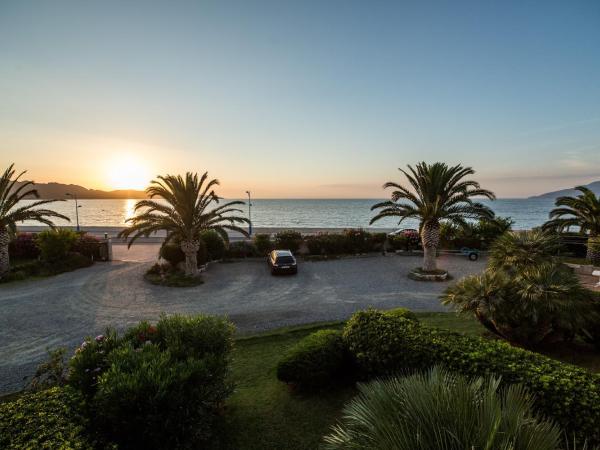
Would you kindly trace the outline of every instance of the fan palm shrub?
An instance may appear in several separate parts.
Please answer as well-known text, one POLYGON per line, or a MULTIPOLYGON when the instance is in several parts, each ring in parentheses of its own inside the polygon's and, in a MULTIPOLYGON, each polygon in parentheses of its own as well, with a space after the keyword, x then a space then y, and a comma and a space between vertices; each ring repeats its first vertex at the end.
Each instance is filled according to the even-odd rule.
POLYGON ((593 303, 590 292, 581 285, 576 275, 562 264, 551 262, 521 268, 516 272, 508 272, 490 269, 481 274, 466 277, 447 289, 442 297, 442 304, 454 306, 459 312, 472 314, 490 331, 496 335, 511 342, 528 347, 565 339, 570 339, 586 325, 592 312, 593 303))
MULTIPOLYGON (((579 228, 579 232, 593 238, 600 236, 600 196, 596 196, 595 193, 585 186, 578 186, 574 188, 582 193, 574 197, 568 196, 558 197, 555 202, 556 208, 550 212, 550 220, 544 224, 544 229, 554 230, 562 232, 574 226, 579 228)), ((588 243, 587 258, 600 260, 600 253, 595 255, 594 246, 588 243)))
POLYGON ((489 267, 495 270, 505 270, 512 271, 539 264, 553 260, 560 246, 560 243, 557 235, 550 232, 537 229, 532 230, 509 232, 504 234, 497 238, 490 249, 488 264, 489 267))
POLYGON ((472 168, 459 165, 451 166, 439 162, 432 164, 422 162, 413 167, 408 164, 408 170, 399 169, 407 179, 409 187, 393 182, 386 182, 383 187, 393 189, 390 200, 373 205, 371 210, 379 210, 371 220, 371 224, 387 217, 399 217, 399 224, 408 219, 415 219, 419 221, 419 227, 424 253, 422 271, 432 272, 437 270, 436 261, 436 253, 440 239, 440 226, 443 222, 461 226, 466 224, 469 220, 488 219, 494 218, 494 214, 490 208, 474 200, 474 197, 496 198, 492 192, 481 188, 478 182, 465 178, 475 173, 472 168))
POLYGON ((28 204, 18 204, 23 200, 29 198, 40 198, 37 190, 32 187, 34 183, 30 181, 19 182, 19 179, 27 172, 24 171, 15 176, 14 164, 11 164, 3 173, 0 179, 0 279, 9 272, 10 264, 8 249, 11 238, 16 235, 17 223, 28 220, 40 222, 53 228, 54 224, 51 218, 58 218, 70 221, 67 217, 52 210, 39 207, 59 200, 38 200, 28 204))
POLYGON ((134 209, 137 215, 127 220, 131 225, 119 233, 120 237, 129 238, 129 247, 140 237, 145 237, 162 230, 166 232, 165 243, 177 242, 185 256, 185 275, 190 276, 198 275, 197 255, 201 234, 208 230, 212 230, 220 235, 224 240, 228 239, 227 230, 235 231, 247 236, 247 231, 238 225, 250 223, 247 218, 235 214, 243 212, 234 206, 245 204, 239 200, 218 205, 221 199, 213 189, 220 184, 216 179, 209 180, 207 171, 200 177, 195 173, 187 172, 185 177, 172 175, 158 176, 145 191, 150 199, 138 201, 134 209), (164 199, 166 204, 154 200, 155 196, 164 199))
POLYGON ((521 385, 512 385, 500 390, 500 380, 494 377, 469 379, 435 367, 428 372, 405 377, 371 382, 359 386, 359 394, 345 406, 341 420, 324 439, 326 450, 378 450, 382 449, 407 450, 443 449, 448 450, 483 449, 539 450, 554 450, 560 447, 561 431, 555 424, 538 416, 532 411, 533 399, 521 385))

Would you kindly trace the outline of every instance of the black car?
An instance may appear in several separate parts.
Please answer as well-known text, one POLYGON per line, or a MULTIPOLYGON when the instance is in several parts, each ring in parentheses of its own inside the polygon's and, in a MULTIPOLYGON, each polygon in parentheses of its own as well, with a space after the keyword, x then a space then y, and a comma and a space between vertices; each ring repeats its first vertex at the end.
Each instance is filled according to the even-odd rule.
POLYGON ((291 251, 287 250, 274 250, 269 254, 268 259, 268 263, 272 274, 284 273, 297 274, 297 264, 296 260, 291 251))

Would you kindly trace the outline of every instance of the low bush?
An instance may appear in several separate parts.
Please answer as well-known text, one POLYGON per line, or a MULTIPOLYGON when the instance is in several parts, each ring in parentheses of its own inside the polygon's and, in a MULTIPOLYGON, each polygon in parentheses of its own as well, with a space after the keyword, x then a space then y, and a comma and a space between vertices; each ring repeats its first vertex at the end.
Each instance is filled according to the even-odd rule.
POLYGON ((259 256, 265 256, 269 254, 274 248, 274 243, 273 243, 269 234, 256 234, 253 239, 254 245, 259 256))
POLYGON ((346 229, 343 233, 345 240, 346 252, 352 254, 363 253, 367 253, 373 250, 373 241, 372 234, 362 229, 346 229))
POLYGON ((373 310, 356 313, 348 322, 343 333, 346 346, 355 357, 359 368, 364 377, 386 376, 409 370, 427 369, 437 364, 441 364, 450 370, 469 376, 481 376, 492 374, 501 377, 504 384, 522 383, 535 397, 534 407, 537 412, 552 419, 570 434, 574 434, 581 438, 587 438, 591 444, 600 444, 600 429, 596 426, 600 421, 600 376, 587 371, 520 348, 513 347, 502 341, 471 337, 438 329, 427 328, 414 321, 373 310))
MULTIPOLYGON (((179 264, 185 262, 185 255, 178 243, 168 243, 161 245, 159 252, 160 257, 169 263, 173 268, 177 268, 179 264)), ((198 267, 204 265, 208 260, 208 252, 206 244, 202 239, 198 241, 199 248, 196 256, 198 267)))
POLYGON ((8 450, 35 449, 90 449, 94 448, 86 432, 87 420, 79 413, 80 407, 80 398, 76 393, 69 389, 55 387, 47 390, 22 395, 13 401, 0 403, 0 448, 8 450))
POLYGON ((258 252, 254 244, 254 243, 246 241, 237 241, 230 243, 229 247, 227 250, 226 254, 228 258, 235 258, 233 259, 253 257, 258 255, 258 252))
POLYGON ((499 378, 492 377, 480 377, 473 379, 448 372, 442 368, 436 367, 429 371, 399 378, 375 381, 359 386, 359 394, 345 406, 340 424, 333 427, 331 434, 325 437, 325 449, 333 450, 370 449, 419 450, 442 449, 449 450, 482 449, 556 450, 561 445, 561 430, 553 423, 536 415, 532 409, 532 397, 522 386, 514 385, 501 390, 499 378))
POLYGON ((403 318, 417 322, 419 321, 415 313, 410 310, 406 308, 405 308, 400 307, 384 311, 386 315, 399 318, 403 318))
POLYGON ((72 251, 80 254, 90 259, 94 260, 98 260, 102 259, 102 251, 101 249, 103 244, 101 240, 95 237, 86 233, 79 233, 77 240, 73 244, 72 251))
POLYGON ((350 375, 351 367, 344 345, 341 332, 334 330, 320 330, 304 338, 291 348, 278 363, 277 370, 277 376, 280 381, 293 384, 303 388, 319 388, 339 382, 340 378, 350 375))
POLYGON ((170 287, 191 287, 200 285, 204 283, 203 279, 200 275, 192 277, 193 276, 188 276, 182 271, 168 264, 164 264, 156 263, 148 269, 148 270, 144 275, 144 279, 152 284, 170 287))
POLYGON ((129 345, 115 350, 109 356, 110 367, 101 375, 93 402, 96 415, 96 422, 108 438, 127 448, 190 448, 210 439, 218 409, 230 392, 221 375, 214 372, 214 361, 212 357, 200 359, 191 356, 184 358, 174 358, 169 350, 161 350, 158 345, 148 344, 136 349, 129 345))
POLYGON ((587 259, 594 265, 600 265, 600 239, 599 235, 594 237, 589 237, 587 243, 587 259))
POLYGON ((41 232, 36 236, 36 244, 40 250, 41 259, 47 262, 54 262, 65 258, 72 249, 79 237, 78 234, 71 230, 62 228, 58 228, 41 232))
POLYGON ((36 239, 35 234, 29 233, 18 233, 13 240, 9 243, 9 255, 11 259, 37 259, 40 255, 40 251, 36 243, 36 239))
POLYGON ((294 253, 298 251, 303 240, 302 236, 299 232, 292 230, 287 230, 279 232, 275 235, 275 245, 276 249, 289 250, 294 253))
POLYGON ((226 253, 227 247, 226 243, 223 239, 216 231, 212 230, 207 230, 202 232, 200 236, 201 240, 205 243, 206 247, 207 255, 207 260, 211 261, 223 259, 226 253))

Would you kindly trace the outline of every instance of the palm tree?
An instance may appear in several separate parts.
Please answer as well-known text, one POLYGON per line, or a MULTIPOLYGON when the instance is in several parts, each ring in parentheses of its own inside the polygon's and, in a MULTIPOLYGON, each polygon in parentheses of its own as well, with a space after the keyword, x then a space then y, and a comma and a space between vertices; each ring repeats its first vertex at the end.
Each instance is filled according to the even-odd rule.
POLYGON ((11 164, 4 172, 0 178, 0 278, 9 272, 10 264, 8 248, 11 237, 16 234, 17 226, 17 222, 22 222, 27 220, 40 222, 54 228, 54 224, 49 218, 60 218, 69 221, 69 218, 52 210, 46 209, 38 209, 37 207, 57 201, 58 200, 41 200, 25 205, 18 205, 21 200, 32 197, 39 198, 37 190, 31 187, 35 184, 31 181, 19 182, 19 180, 27 171, 22 172, 15 177, 14 164, 11 164))
POLYGON ((333 426, 329 435, 324 437, 324 450, 377 450, 381 449, 412 450, 444 449, 449 450, 477 449, 552 450, 560 447, 562 431, 555 423, 539 415, 534 411, 533 398, 522 385, 515 384, 502 387, 499 379, 494 377, 472 378, 449 372, 437 366, 427 372, 415 374, 401 378, 378 380, 359 385, 359 394, 345 406, 339 423, 333 426))
POLYGON ((393 188, 390 200, 373 205, 372 210, 381 210, 371 219, 371 224, 386 217, 399 217, 399 225, 406 219, 413 218, 419 220, 421 238, 424 251, 423 271, 436 271, 436 253, 440 238, 440 224, 443 222, 464 227, 469 219, 490 219, 494 217, 493 211, 481 203, 474 201, 473 197, 480 196, 495 200, 495 195, 490 191, 481 188, 477 181, 463 179, 475 173, 472 168, 459 165, 450 167, 446 164, 438 162, 431 165, 421 161, 415 168, 408 164, 408 171, 399 169, 406 177, 413 191, 406 187, 393 182, 384 183, 384 189, 393 188))
MULTIPOLYGON (((572 226, 578 226, 581 234, 586 234, 592 238, 600 236, 600 196, 596 196, 593 191, 584 186, 578 186, 574 188, 582 193, 574 197, 566 196, 558 197, 555 202, 556 208, 550 212, 550 220, 544 224, 544 229, 555 230, 561 232, 572 226)), ((592 259, 592 247, 588 244, 587 255, 588 259, 592 259)))
POLYGON ((185 178, 172 175, 158 176, 145 191, 151 200, 142 200, 137 202, 134 209, 137 215, 127 220, 132 225, 119 233, 119 237, 129 238, 128 248, 141 236, 147 237, 154 232, 162 230, 166 231, 165 244, 173 241, 178 243, 185 256, 185 275, 196 276, 198 272, 196 255, 199 248, 200 233, 205 230, 214 229, 226 242, 228 239, 227 230, 235 231, 247 236, 247 231, 235 224, 250 223, 246 218, 227 214, 243 211, 232 206, 245 204, 240 201, 232 201, 216 207, 221 199, 212 189, 220 183, 215 179, 209 180, 207 171, 199 178, 197 173, 186 172, 185 178), (153 197, 163 198, 168 204, 156 202, 153 197))

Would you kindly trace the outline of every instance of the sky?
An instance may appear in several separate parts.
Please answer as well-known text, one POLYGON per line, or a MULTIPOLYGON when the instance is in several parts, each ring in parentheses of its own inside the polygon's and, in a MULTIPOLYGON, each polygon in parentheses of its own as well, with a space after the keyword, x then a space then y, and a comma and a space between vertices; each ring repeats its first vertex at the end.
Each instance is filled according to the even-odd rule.
POLYGON ((4 167, 12 162, 37 182, 56 181, 100 189, 140 188, 156 175, 206 171, 221 182, 220 195, 238 198, 248 189, 261 198, 382 198, 385 194, 380 185, 389 180, 403 181, 397 169, 420 161, 458 163, 475 168, 477 181, 501 197, 523 197, 600 179, 600 1, 587 1, 311 1, 60 1, 0 0, 0 161, 4 167))

